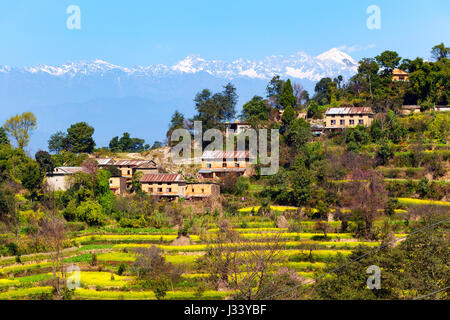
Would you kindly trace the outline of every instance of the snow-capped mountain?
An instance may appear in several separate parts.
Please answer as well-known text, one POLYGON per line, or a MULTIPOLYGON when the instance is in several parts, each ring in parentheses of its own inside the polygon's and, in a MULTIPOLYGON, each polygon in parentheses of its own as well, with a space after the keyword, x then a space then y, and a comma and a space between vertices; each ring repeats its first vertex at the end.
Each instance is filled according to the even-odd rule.
POLYGON ((199 73, 204 72, 218 78, 231 80, 241 77, 260 79, 269 79, 275 75, 313 81, 317 81, 326 76, 335 76, 339 74, 348 76, 356 72, 357 64, 350 55, 334 48, 315 57, 310 56, 303 51, 289 56, 271 56, 259 61, 239 59, 231 62, 216 60, 207 60, 197 55, 190 55, 172 66, 158 65, 144 66, 137 66, 130 68, 115 65, 102 60, 96 60, 89 62, 73 62, 58 66, 39 65, 39 66, 21 69, 12 68, 5 66, 0 66, 0 72, 4 74, 15 72, 35 74, 47 74, 53 76, 65 76, 70 77, 99 75, 103 76, 109 73, 119 75, 157 77, 199 73))
POLYGON ((98 145, 105 145, 112 136, 118 135, 118 131, 136 131, 135 135, 149 140, 162 139, 172 112, 176 109, 190 116, 194 113, 193 98, 201 89, 208 88, 215 92, 221 89, 229 80, 236 86, 239 96, 239 105, 245 104, 254 94, 265 96, 265 87, 274 74, 301 83, 311 94, 315 83, 323 77, 334 77, 338 75, 348 78, 357 71, 357 64, 350 55, 334 48, 317 56, 311 56, 306 53, 301 52, 287 56, 273 55, 260 60, 238 59, 234 61, 208 60, 196 55, 190 55, 173 65, 157 65, 126 67, 117 65, 101 60, 72 62, 57 66, 42 65, 26 68, 0 66, 0 122, 12 115, 26 110, 34 112, 40 122, 40 130, 32 142, 44 149, 49 135, 57 130, 65 130, 67 126, 76 121, 87 121, 96 126, 98 145))

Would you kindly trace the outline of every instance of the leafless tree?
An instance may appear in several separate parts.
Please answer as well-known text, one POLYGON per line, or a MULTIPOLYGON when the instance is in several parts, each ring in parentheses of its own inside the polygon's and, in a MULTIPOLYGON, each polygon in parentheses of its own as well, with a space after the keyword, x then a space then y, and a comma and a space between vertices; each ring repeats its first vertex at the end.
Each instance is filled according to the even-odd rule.
POLYGON ((55 279, 55 289, 58 295, 62 296, 62 287, 64 282, 65 276, 63 251, 66 238, 66 233, 64 220, 54 215, 51 215, 40 220, 39 234, 43 241, 50 250, 49 254, 52 266, 52 272, 55 279))
POLYGON ((351 208, 354 213, 358 211, 362 213, 365 226, 364 225, 363 237, 370 238, 372 226, 378 209, 383 209, 387 201, 387 194, 381 174, 372 169, 367 170, 361 169, 355 169, 351 177, 351 181, 346 186, 344 192, 344 204, 351 208))
MULTIPOLYGON (((218 233, 210 239, 206 255, 198 260, 198 266, 211 273, 211 279, 219 288, 231 289, 236 292, 234 298, 239 299, 253 300, 269 298, 277 291, 286 289, 290 286, 300 283, 302 280, 296 273, 286 268, 281 272, 278 268, 286 261, 286 256, 281 252, 285 247, 285 241, 279 233, 260 238, 257 242, 253 241, 247 241, 239 236, 239 234, 230 229, 226 224, 222 224, 218 233)), ((282 298, 288 298, 285 294, 282 298)), ((289 290, 290 295, 294 294, 289 290)))

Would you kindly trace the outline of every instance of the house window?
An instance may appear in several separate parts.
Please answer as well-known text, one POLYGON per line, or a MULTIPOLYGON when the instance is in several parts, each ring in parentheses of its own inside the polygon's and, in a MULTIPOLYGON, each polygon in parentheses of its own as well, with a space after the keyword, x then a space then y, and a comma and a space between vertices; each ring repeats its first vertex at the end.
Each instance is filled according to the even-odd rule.
POLYGON ((129 176, 131 174, 130 170, 128 170, 127 173, 129 176))
POLYGON ((158 188, 157 191, 158 192, 162 192, 162 188, 158 188))
POLYGON ((110 184, 114 183, 112 182, 114 181, 110 180, 110 184))
POLYGON ((225 161, 223 164, 224 169, 226 166, 227 168, 227 163, 225 161))
POLYGON ((241 165, 240 164, 236 162, 235 164, 235 168, 236 166, 237 168, 241 165))
POLYGON ((205 192, 203 188, 202 191, 203 194, 205 192))
POLYGON ((167 188, 166 191, 167 192, 169 193, 172 192, 172 188, 167 188))
POLYGON ((331 125, 335 125, 336 124, 336 120, 331 120, 331 125))
POLYGON ((354 115, 350 115, 350 116, 352 119, 354 115))
POLYGON ((211 163, 207 163, 207 168, 211 168, 211 163))
POLYGON ((340 125, 345 125, 345 120, 340 120, 340 125))
POLYGON ((361 114, 358 116, 361 118, 364 116, 361 114))
POLYGON ((332 118, 336 117, 334 116, 336 115, 331 115, 332 118))
POLYGON ((158 185, 162 185, 162 182, 158 182, 158 185))
POLYGON ((358 124, 363 125, 364 123, 364 122, 361 118, 358 122, 358 124))
POLYGON ((153 193, 153 188, 149 188, 149 192, 152 193, 153 193))
POLYGON ((191 192, 194 193, 194 189, 193 187, 191 192))
POLYGON ((354 125, 354 120, 349 120, 350 125, 354 125))

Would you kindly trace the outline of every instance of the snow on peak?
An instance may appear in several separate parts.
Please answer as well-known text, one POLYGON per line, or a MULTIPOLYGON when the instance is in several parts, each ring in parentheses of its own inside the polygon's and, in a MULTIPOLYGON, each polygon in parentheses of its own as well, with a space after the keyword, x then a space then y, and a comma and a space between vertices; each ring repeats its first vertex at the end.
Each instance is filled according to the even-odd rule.
MULTIPOLYGON (((161 77, 178 74, 192 74, 204 72, 219 78, 231 80, 235 78, 244 77, 255 79, 269 79, 275 75, 300 79, 307 79, 313 81, 317 81, 324 77, 333 77, 341 74, 346 78, 357 72, 357 64, 349 54, 343 52, 335 47, 315 57, 303 52, 298 52, 287 56, 277 55, 272 55, 260 60, 252 60, 240 58, 230 62, 217 60, 208 60, 196 55, 189 55, 182 60, 171 66, 161 65, 139 66, 128 68, 112 64, 104 60, 98 59, 91 61, 70 62, 59 66, 52 66, 42 65, 21 70, 34 74, 43 73, 53 76, 66 76, 70 77, 104 75, 113 73, 118 76, 123 75, 135 75, 155 77, 161 77)), ((7 73, 14 69, 4 66, 0 68, 0 73, 7 73)))
POLYGON ((349 65, 357 65, 357 64, 350 55, 336 48, 333 48, 321 54, 316 57, 318 60, 325 61, 331 61, 342 64, 349 65))

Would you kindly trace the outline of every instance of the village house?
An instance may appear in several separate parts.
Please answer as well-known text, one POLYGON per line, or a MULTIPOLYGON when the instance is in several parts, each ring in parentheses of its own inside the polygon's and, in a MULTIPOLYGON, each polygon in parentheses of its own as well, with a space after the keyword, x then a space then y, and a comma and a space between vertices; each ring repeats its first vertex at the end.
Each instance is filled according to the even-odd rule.
POLYGON ((203 179, 211 179, 222 178, 228 174, 244 175, 248 176, 252 174, 252 169, 250 162, 254 159, 250 157, 249 151, 207 151, 203 153, 202 160, 201 169, 199 173, 203 179))
POLYGON ((109 166, 113 166, 114 164, 114 160, 111 158, 96 158, 95 160, 97 161, 98 167, 102 169, 107 167, 109 166))
POLYGON ((142 191, 151 195, 157 197, 158 200, 168 200, 170 201, 177 200, 180 198, 185 198, 186 194, 186 183, 181 174, 172 174, 157 173, 153 174, 147 174, 142 177, 140 181, 142 185, 142 191))
POLYGON ((81 167, 56 167, 52 173, 47 175, 46 180, 47 178, 47 183, 49 187, 50 191, 67 191, 70 187, 70 177, 75 173, 84 171, 85 169, 81 167))
POLYGON ((357 125, 368 126, 372 123, 374 114, 370 107, 341 107, 337 108, 329 108, 326 112, 325 117, 327 130, 340 129, 357 126, 357 125))
POLYGON ((220 196, 220 187, 218 184, 207 182, 203 183, 186 183, 186 199, 194 201, 204 200, 208 198, 216 198, 220 196))
POLYGON ((124 194, 127 189, 127 182, 125 177, 111 177, 109 181, 109 185, 110 189, 115 195, 119 195, 124 194))
POLYGON ((123 177, 131 179, 136 172, 139 171, 143 172, 144 174, 151 173, 157 173, 158 169, 156 163, 151 160, 118 160, 114 162, 114 166, 120 170, 123 177))
POLYGON ((392 81, 408 81, 409 74, 406 72, 397 68, 392 71, 392 81))
POLYGON ((402 116, 403 115, 408 115, 414 113, 420 113, 421 111, 421 107, 418 105, 403 105, 401 109, 402 116))
POLYGON ((232 132, 237 135, 242 133, 251 128, 250 124, 243 122, 239 122, 238 120, 234 120, 234 122, 226 122, 225 125, 226 131, 226 135, 230 135, 232 132))

